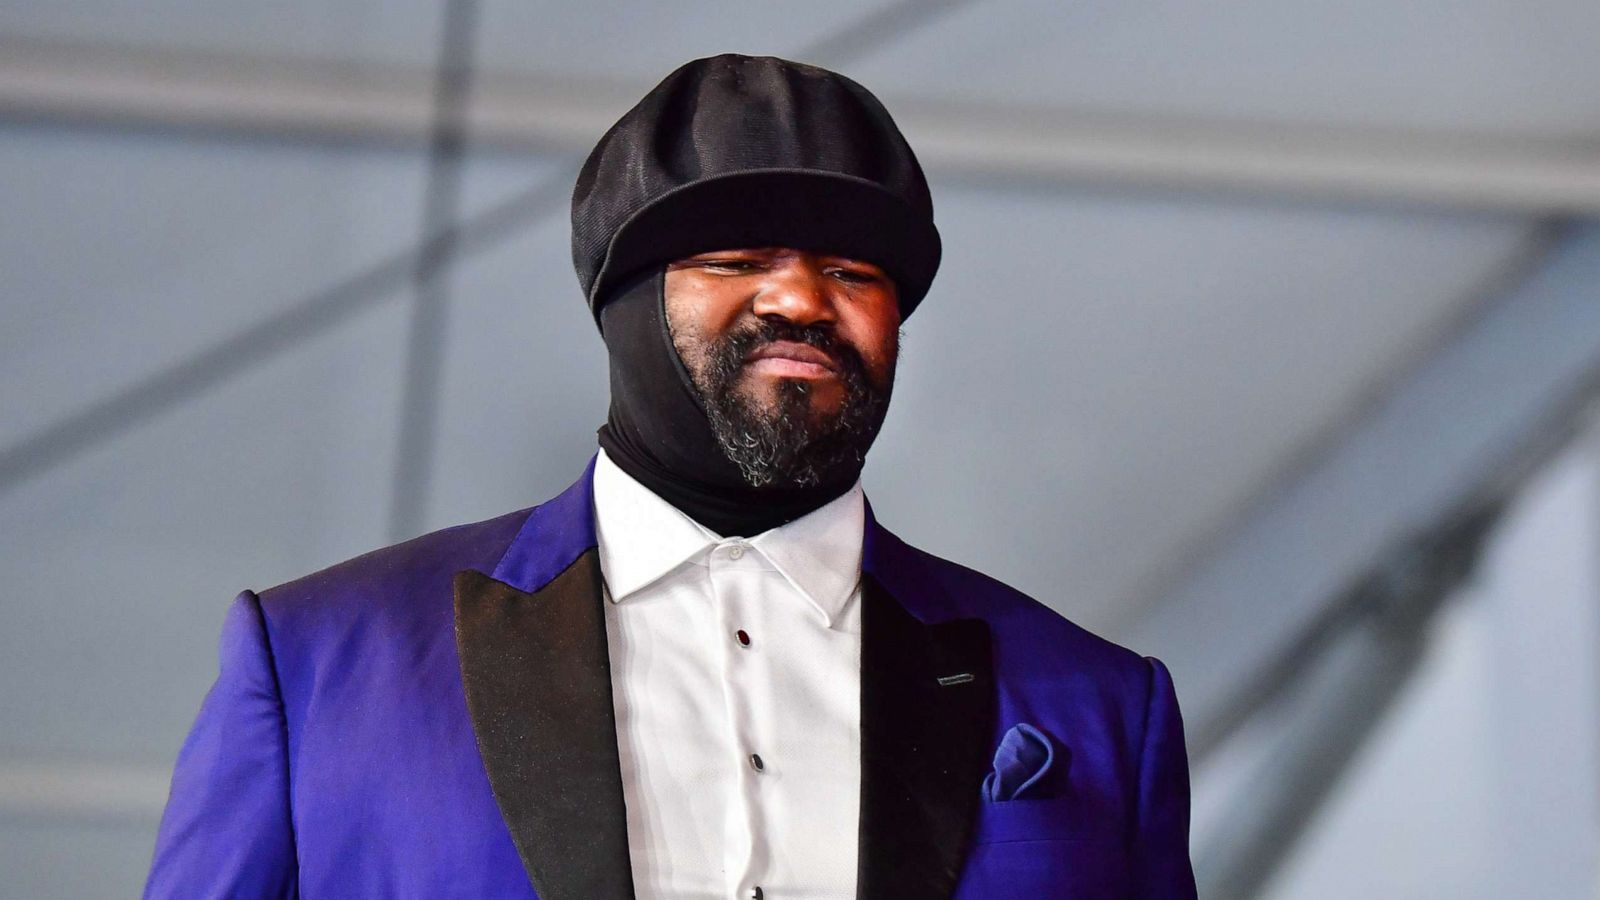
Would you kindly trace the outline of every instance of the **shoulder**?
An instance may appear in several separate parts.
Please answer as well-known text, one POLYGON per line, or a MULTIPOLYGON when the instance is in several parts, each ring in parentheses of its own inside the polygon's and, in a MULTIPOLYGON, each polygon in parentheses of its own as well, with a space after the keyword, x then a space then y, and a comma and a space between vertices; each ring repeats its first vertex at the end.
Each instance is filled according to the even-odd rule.
POLYGON ((257 593, 269 626, 306 618, 321 620, 431 603, 442 595, 448 607, 454 573, 467 568, 491 572, 533 509, 527 508, 485 520, 441 529, 404 542, 377 549, 257 593))
POLYGON ((238 618, 252 627, 261 696, 276 696, 292 757, 309 747, 308 756, 331 753, 340 742, 373 744, 384 729, 409 721, 407 708, 450 710, 460 691, 454 628, 454 584, 456 572, 466 569, 491 571, 531 511, 522 510, 487 520, 448 528, 361 555, 254 594, 238 618))
POLYGON ((1050 606, 999 579, 911 545, 891 535, 884 534, 896 544, 899 557, 933 583, 931 593, 941 598, 941 617, 979 618, 988 623, 998 661, 1005 669, 1027 668, 1033 675, 1064 675, 1091 672, 1100 680, 1110 678, 1141 694, 1149 689, 1156 663, 1134 650, 1088 630, 1050 606))

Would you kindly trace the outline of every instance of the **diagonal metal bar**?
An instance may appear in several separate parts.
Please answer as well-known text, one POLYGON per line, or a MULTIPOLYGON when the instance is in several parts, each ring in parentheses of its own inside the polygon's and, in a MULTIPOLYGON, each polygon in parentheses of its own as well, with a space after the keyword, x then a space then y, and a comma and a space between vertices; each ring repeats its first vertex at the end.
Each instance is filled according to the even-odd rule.
POLYGON ((1464 574, 1479 542, 1505 501, 1586 422, 1600 393, 1600 314, 1589 289, 1600 272, 1600 225, 1552 222, 1539 231, 1523 259, 1494 278, 1469 318, 1358 416, 1244 520, 1229 540, 1120 638, 1164 658, 1180 682, 1193 762, 1203 766, 1248 722, 1288 720, 1269 757, 1196 855, 1197 873, 1216 896, 1247 898, 1262 887, 1345 772, 1364 739, 1409 678, 1426 637, 1425 620, 1464 574))
POLYGON ((1326 800, 1335 793, 1355 758, 1414 675, 1426 651, 1433 621, 1458 588, 1470 578, 1485 542, 1500 517, 1502 503, 1491 503, 1471 510, 1401 548, 1368 578, 1346 593, 1317 637, 1303 646, 1305 655, 1286 666, 1262 710, 1284 720, 1269 757, 1252 771, 1251 778, 1197 855, 1197 875, 1206 897, 1256 898, 1301 839, 1326 800))
POLYGON ((397 299, 425 259, 438 257, 442 246, 450 244, 455 262, 495 246, 567 201, 570 190, 569 166, 562 166, 561 174, 550 177, 416 246, 392 255, 372 267, 309 296, 289 308, 203 350, 169 368, 145 378, 0 450, 0 493, 88 451, 210 389, 255 368, 317 334, 323 333, 382 301, 397 299))
MULTIPOLYGON (((426 269, 434 279, 444 276, 443 260, 456 261, 499 243, 567 201, 570 184, 567 165, 562 172, 451 228, 443 228, 417 246, 394 254, 371 268, 312 295, 280 313, 29 435, 0 451, 0 494, 125 432, 220 383, 252 369, 305 340, 338 325, 416 280, 418 272, 426 269)), ((854 60, 876 47, 973 0, 901 0, 849 22, 793 55, 835 66, 854 60)))
POLYGON ((1207 749, 1234 723, 1247 716, 1253 691, 1245 687, 1273 668, 1272 656, 1314 629, 1317 616, 1395 542, 1451 515, 1461 498, 1473 496, 1490 473, 1504 472, 1527 443, 1547 428, 1546 416, 1565 416, 1566 406, 1551 396, 1579 395, 1594 316, 1562 286, 1545 284, 1585 265, 1596 230, 1557 219, 1532 230, 1521 251, 1475 286, 1458 323, 1354 412, 1306 446, 1269 484, 1216 530, 1224 536, 1195 547, 1186 565, 1143 594, 1153 599, 1130 604, 1113 632, 1130 645, 1150 648, 1184 675, 1186 719, 1194 723, 1195 751, 1207 749), (1561 356, 1548 352, 1536 365, 1516 365, 1506 358, 1540 338, 1526 333, 1568 319, 1561 356), (1361 516, 1351 515, 1352 498, 1361 498, 1361 516), (1229 646, 1220 658, 1204 649, 1229 646))
MULTIPOLYGON (((1468 576, 1486 534, 1490 531, 1515 488, 1512 483, 1481 496, 1474 496, 1459 509, 1451 512, 1435 532, 1403 545, 1360 582, 1327 607, 1303 631, 1276 652, 1259 674, 1230 697, 1218 711, 1188 729, 1186 741, 1191 759, 1203 762, 1253 719, 1282 704, 1299 689, 1301 680, 1309 674, 1312 664, 1372 621, 1375 613, 1402 622, 1408 631, 1421 631, 1417 620, 1430 618, 1447 593, 1468 576), (1427 593, 1409 586, 1425 579, 1438 590, 1427 593), (1401 617, 1403 603, 1426 611, 1401 617), (1405 592, 1395 586, 1402 580, 1409 580, 1405 592)), ((1529 459, 1544 460, 1551 452, 1542 441, 1529 459)), ((1551 446, 1565 445, 1566 429, 1559 430, 1562 440, 1550 442, 1551 446)))

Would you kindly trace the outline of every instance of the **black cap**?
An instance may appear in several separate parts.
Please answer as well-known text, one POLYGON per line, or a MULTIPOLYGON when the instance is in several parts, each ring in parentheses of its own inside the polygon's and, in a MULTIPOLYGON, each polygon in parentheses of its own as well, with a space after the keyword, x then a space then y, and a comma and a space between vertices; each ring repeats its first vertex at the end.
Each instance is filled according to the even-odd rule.
POLYGON ((600 302, 640 270, 705 251, 742 247, 783 246, 849 256, 879 265, 895 280, 902 317, 908 317, 925 295, 939 266, 941 246, 927 183, 912 150, 881 103, 861 85, 834 72, 777 58, 725 54, 689 62, 670 74, 606 132, 581 168, 572 200, 573 258, 578 277, 598 324, 600 302))

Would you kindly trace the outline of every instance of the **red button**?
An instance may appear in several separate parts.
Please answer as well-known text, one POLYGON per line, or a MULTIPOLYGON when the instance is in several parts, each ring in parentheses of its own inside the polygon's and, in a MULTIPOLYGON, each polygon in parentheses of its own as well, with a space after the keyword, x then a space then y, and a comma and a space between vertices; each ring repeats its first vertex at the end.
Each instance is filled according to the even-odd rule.
POLYGON ((741 646, 748 648, 751 642, 749 635, 742 629, 736 631, 736 639, 741 646))

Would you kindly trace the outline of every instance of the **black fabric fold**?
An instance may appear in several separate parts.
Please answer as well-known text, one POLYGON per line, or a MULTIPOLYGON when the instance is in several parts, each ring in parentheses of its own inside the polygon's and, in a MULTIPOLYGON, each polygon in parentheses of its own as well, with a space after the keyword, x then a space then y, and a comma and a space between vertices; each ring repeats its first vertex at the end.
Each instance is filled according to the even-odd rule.
POLYGON ((607 422, 598 431, 599 444, 620 469, 693 519, 721 536, 752 536, 805 515, 847 491, 859 477, 859 469, 838 474, 834 480, 808 488, 751 487, 718 444, 692 379, 675 349, 666 324, 664 265, 626 284, 601 307, 602 331, 609 353, 611 401, 607 422))
POLYGON ((634 896, 597 550, 590 548, 561 574, 531 595, 472 569, 459 572, 454 579, 456 636, 463 687, 478 746, 495 799, 536 892, 545 900, 631 900, 634 896))
POLYGON ((863 900, 949 900, 964 868, 988 764, 997 706, 988 623, 980 619, 957 619, 930 625, 920 622, 872 574, 862 578, 861 775, 857 897, 863 900))

